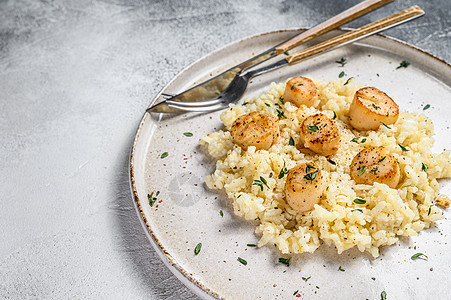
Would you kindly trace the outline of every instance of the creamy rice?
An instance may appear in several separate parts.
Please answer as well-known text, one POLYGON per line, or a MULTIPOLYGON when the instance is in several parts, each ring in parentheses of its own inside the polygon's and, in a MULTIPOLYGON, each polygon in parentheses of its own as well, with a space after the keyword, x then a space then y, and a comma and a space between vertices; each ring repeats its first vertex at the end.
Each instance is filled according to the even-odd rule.
POLYGON ((259 96, 248 100, 242 105, 232 105, 220 115, 226 129, 203 136, 200 143, 206 147, 210 155, 218 159, 215 172, 206 178, 206 184, 210 189, 224 190, 231 200, 235 214, 248 220, 259 220, 260 224, 256 228, 256 233, 261 236, 258 246, 276 244, 282 253, 314 252, 322 241, 337 248, 338 254, 355 246, 361 251, 367 251, 374 257, 379 256, 379 247, 393 244, 402 236, 413 236, 433 222, 443 218, 442 211, 433 204, 439 193, 438 178, 451 177, 451 161, 449 151, 434 155, 430 150, 433 144, 433 123, 423 114, 401 112, 398 121, 389 128, 382 125, 377 131, 355 131, 347 122, 347 114, 355 91, 359 88, 353 80, 344 86, 344 80, 325 82, 314 80, 318 88, 321 100, 318 109, 303 106, 299 109, 289 102, 280 101, 284 91, 285 83, 272 83, 267 91, 259 96), (307 213, 295 212, 287 203, 283 193, 286 177, 277 178, 284 165, 289 169, 302 162, 315 162, 329 182, 320 203, 307 213), (357 184, 351 179, 349 165, 359 151, 370 146, 384 146, 398 161, 401 172, 401 179, 397 189, 392 189, 384 184, 365 185, 357 184), (277 116, 277 110, 282 111, 286 117, 279 120, 280 140, 268 150, 256 150, 254 146, 245 151, 234 144, 230 132, 231 126, 237 117, 254 111, 258 111, 277 116), (329 158, 335 165, 326 158, 289 145, 290 137, 294 139, 295 145, 299 145, 299 128, 304 118, 320 112, 334 119, 340 131, 341 140, 338 152, 329 158), (251 184, 261 176, 266 179, 268 186, 261 191, 260 187, 251 184), (367 200, 365 205, 357 204, 352 201, 357 197, 367 200), (405 146, 410 151, 402 151, 398 144, 405 146), (424 162, 428 167, 426 171, 421 170, 424 162), (356 137, 360 143, 351 142, 356 137))

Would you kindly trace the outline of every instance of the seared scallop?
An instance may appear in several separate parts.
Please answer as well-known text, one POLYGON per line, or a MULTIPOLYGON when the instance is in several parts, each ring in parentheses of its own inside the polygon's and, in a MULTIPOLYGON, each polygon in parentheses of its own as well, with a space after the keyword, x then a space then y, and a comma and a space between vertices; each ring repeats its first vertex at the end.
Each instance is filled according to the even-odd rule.
POLYGON ((235 143, 246 150, 250 146, 254 146, 258 149, 268 150, 277 140, 279 136, 279 122, 277 118, 273 116, 263 113, 254 112, 238 117, 234 122, 231 129, 231 134, 235 143))
POLYGON ((318 90, 316 86, 313 81, 307 78, 303 77, 296 77, 289 80, 286 85, 284 95, 284 100, 291 102, 295 105, 299 107, 303 104, 307 106, 311 106, 315 107, 318 106, 319 102, 318 90))
POLYGON ((323 192, 327 184, 326 180, 317 165, 313 163, 302 163, 291 169, 288 172, 287 178, 284 190, 287 202, 291 207, 293 209, 299 212, 306 212, 312 210, 315 204, 319 204, 323 192))
POLYGON ((371 185, 375 182, 386 184, 391 188, 396 188, 400 179, 400 171, 398 163, 395 157, 388 152, 385 148, 380 146, 378 147, 373 147, 365 148, 356 155, 352 161, 350 167, 350 177, 358 184, 364 184, 371 185))
POLYGON ((393 124, 397 121, 399 114, 399 107, 388 95, 376 88, 372 87, 366 87, 358 90, 355 94, 349 110, 349 122, 356 130, 374 130, 378 129, 380 125, 384 124, 388 125, 393 124))
POLYGON ((301 143, 307 148, 313 151, 318 154, 325 156, 331 155, 337 152, 340 141, 339 131, 334 121, 330 119, 325 115, 319 113, 306 118, 301 125, 300 129, 300 133, 301 143))

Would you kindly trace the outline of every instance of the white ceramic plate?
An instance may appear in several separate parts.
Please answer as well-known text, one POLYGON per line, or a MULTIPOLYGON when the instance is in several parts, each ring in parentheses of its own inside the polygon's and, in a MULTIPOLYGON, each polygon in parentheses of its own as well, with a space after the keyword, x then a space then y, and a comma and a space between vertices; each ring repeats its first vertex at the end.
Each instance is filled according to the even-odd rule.
MULTIPOLYGON (((438 299, 450 294, 451 255, 450 212, 445 211, 445 219, 432 228, 424 231, 418 236, 381 249, 382 256, 375 259, 354 249, 338 255, 335 248, 323 245, 313 254, 294 255, 289 267, 278 263, 279 251, 273 247, 253 248, 245 245, 259 241, 252 224, 235 216, 224 193, 209 191, 203 183, 205 176, 212 172, 215 161, 209 158, 197 145, 200 137, 221 127, 219 112, 207 114, 187 114, 176 117, 145 114, 139 126, 131 153, 130 171, 133 194, 139 216, 152 244, 163 260, 178 278, 203 298, 250 299, 296 298, 293 294, 298 289, 303 299, 380 299, 381 292, 385 290, 389 299, 438 299), (160 190, 157 203, 151 208, 146 194, 160 190), (429 260, 410 260, 411 255, 418 252, 427 253, 429 260), (201 241, 202 251, 196 256, 193 249, 201 241), (236 261, 239 256, 249 262, 246 266, 236 261), (184 136, 184 131, 193 133, 192 137, 184 136), (166 158, 159 158, 163 152, 169 152, 166 158), (307 282, 301 279, 312 276, 307 282), (338 271, 340 265, 345 271, 338 271)), ((378 35, 366 39, 357 44, 333 51, 320 57, 255 78, 241 101, 264 91, 272 81, 279 82, 296 75, 307 75, 326 81, 337 78, 341 70, 361 84, 378 87, 394 98, 402 110, 421 112, 427 103, 432 106, 424 113, 434 121, 436 140, 433 150, 437 152, 451 148, 450 136, 451 90, 451 69, 450 65, 414 47, 399 41, 378 35), (395 69, 403 59, 412 64, 407 68, 395 69), (349 62, 343 67, 336 63, 342 56, 349 62)), ((235 42, 204 57, 181 72, 163 89, 161 93, 177 93, 219 72, 296 34, 296 29, 258 35, 235 42)), ((451 195, 451 183, 442 180, 443 192, 451 195)))

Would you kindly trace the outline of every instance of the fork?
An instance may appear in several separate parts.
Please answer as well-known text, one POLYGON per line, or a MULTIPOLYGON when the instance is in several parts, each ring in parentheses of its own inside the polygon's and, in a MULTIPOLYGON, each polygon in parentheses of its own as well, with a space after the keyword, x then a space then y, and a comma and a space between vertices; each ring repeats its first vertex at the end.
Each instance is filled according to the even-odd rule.
MULTIPOLYGON (((305 60, 325 53, 354 42, 387 29, 391 28, 424 15, 424 11, 419 6, 413 6, 390 16, 379 20, 354 30, 348 32, 294 54, 288 56, 274 63, 254 70, 250 70, 253 66, 245 68, 238 72, 232 81, 220 95, 214 99, 197 102, 186 102, 167 100, 164 103, 164 108, 168 107, 174 110, 190 112, 209 112, 227 108, 230 104, 239 100, 245 92, 251 78, 255 77, 280 68, 298 63, 305 60)), ((158 107, 163 103, 159 103, 147 109, 147 112, 168 112, 164 109, 158 107)))

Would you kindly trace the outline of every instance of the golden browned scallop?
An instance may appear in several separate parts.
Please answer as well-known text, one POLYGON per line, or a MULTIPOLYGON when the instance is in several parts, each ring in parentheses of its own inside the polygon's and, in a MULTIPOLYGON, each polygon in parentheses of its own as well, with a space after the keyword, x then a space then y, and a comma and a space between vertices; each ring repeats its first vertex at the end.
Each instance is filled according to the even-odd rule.
POLYGON ((304 146, 309 149, 320 155, 327 156, 331 155, 337 152, 339 146, 340 140, 339 132, 335 122, 328 118, 326 115, 319 113, 306 118, 301 125, 300 130, 300 134, 301 142, 304 146))
POLYGON ((287 82, 283 98, 287 101, 291 102, 298 107, 302 105, 317 107, 320 101, 319 102, 318 90, 314 82, 310 79, 303 77, 294 77, 287 82))
POLYGON ((279 136, 279 122, 277 118, 273 116, 263 113, 254 112, 238 117, 234 122, 231 129, 231 134, 235 143, 246 150, 250 146, 255 146, 257 150, 260 149, 268 150, 277 140, 279 136))
POLYGON ((302 163, 293 168, 288 171, 286 182, 284 189, 287 202, 291 207, 293 209, 299 212, 306 212, 312 210, 315 204, 319 203, 321 199, 321 196, 327 184, 327 182, 317 165, 313 163, 302 163))
POLYGON ((383 123, 387 125, 393 124, 397 121, 399 114, 399 107, 387 94, 374 87, 366 87, 358 90, 355 94, 349 110, 349 122, 356 130, 377 130, 383 123))
POLYGON ((391 188, 396 188, 400 179, 400 171, 398 163, 395 157, 388 152, 384 147, 378 146, 380 147, 371 147, 361 150, 353 159, 350 166, 350 177, 358 184, 364 184, 371 185, 375 182, 386 184, 391 188))

